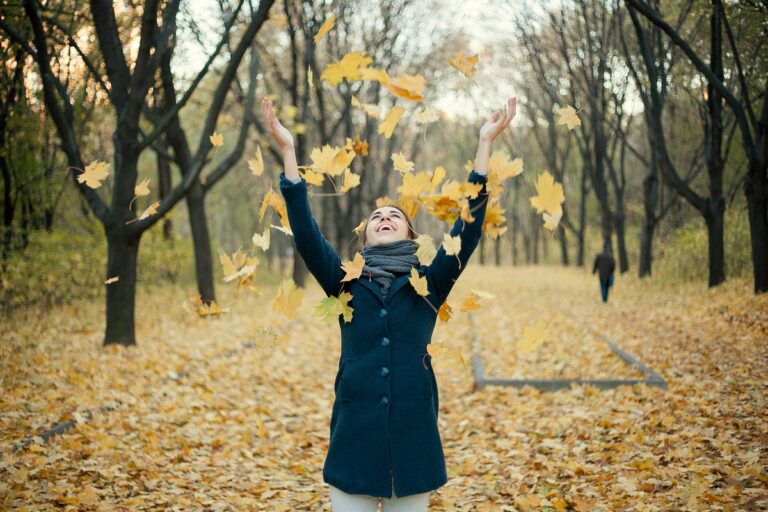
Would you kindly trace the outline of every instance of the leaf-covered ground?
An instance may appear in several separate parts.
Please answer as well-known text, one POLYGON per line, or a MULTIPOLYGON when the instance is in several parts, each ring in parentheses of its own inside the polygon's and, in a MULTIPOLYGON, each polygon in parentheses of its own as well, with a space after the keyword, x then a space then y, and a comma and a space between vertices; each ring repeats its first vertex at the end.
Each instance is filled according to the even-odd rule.
MULTIPOLYGON (((475 264, 466 270, 449 299, 456 304, 471 288, 494 294, 472 316, 489 378, 626 378, 638 375, 613 355, 594 332, 603 333, 668 381, 668 390, 638 385, 603 391, 581 386, 558 392, 492 387, 474 392, 470 360, 470 317, 456 308, 448 324, 438 323, 433 340, 447 348, 432 359, 440 388, 440 423, 449 474, 449 483, 432 494, 430 511, 575 511, 764 510, 768 507, 768 414, 766 410, 768 355, 768 296, 754 297, 747 282, 728 282, 712 291, 696 285, 666 285, 619 276, 608 304, 601 304, 596 279, 581 270, 550 268, 492 268, 475 264), (543 341, 523 351, 523 330, 538 321, 548 333, 543 341)), ((220 287, 220 302, 232 311, 220 318, 200 318, 193 312, 188 291, 169 287, 138 294, 137 348, 102 347, 103 304, 90 303, 16 316, 0 324, 2 388, 0 400, 0 510, 331 510, 322 473, 339 351, 338 325, 324 322, 311 314, 323 295, 313 280, 295 320, 274 315, 269 305, 277 287, 264 287, 260 297, 220 287), (73 431, 13 453, 12 445, 61 421, 78 420, 73 431)))

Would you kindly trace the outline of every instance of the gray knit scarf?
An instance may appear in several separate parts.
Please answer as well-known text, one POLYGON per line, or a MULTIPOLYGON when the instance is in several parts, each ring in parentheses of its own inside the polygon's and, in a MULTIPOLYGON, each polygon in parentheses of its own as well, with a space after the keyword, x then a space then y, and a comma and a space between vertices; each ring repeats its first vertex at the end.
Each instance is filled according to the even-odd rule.
POLYGON ((405 239, 387 243, 366 245, 361 253, 365 261, 361 278, 374 279, 381 287, 382 295, 386 296, 390 285, 396 274, 410 273, 412 267, 418 267, 419 262, 415 253, 419 246, 413 239, 405 239))

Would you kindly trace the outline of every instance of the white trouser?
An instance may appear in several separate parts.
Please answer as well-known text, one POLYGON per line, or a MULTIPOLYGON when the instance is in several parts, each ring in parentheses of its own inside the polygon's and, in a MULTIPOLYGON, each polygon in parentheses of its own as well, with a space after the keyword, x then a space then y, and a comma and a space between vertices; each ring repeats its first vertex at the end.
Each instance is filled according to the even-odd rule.
POLYGON ((361 494, 349 494, 329 484, 332 512, 377 512, 379 500, 380 499, 382 503, 382 512, 423 512, 427 511, 430 492, 423 493, 402 497, 398 497, 393 493, 392 498, 378 497, 361 494))

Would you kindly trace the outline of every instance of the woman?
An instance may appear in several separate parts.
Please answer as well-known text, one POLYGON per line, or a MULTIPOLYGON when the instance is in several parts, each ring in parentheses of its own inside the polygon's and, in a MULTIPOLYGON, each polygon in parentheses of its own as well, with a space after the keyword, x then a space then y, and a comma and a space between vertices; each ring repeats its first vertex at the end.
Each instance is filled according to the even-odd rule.
POLYGON ((427 510, 430 492, 447 483, 445 462, 437 421, 439 401, 437 384, 427 349, 437 318, 437 313, 479 242, 488 199, 485 185, 492 141, 509 125, 516 112, 516 97, 511 97, 501 112, 495 112, 480 129, 474 170, 468 174, 468 182, 482 184, 480 193, 468 202, 475 221, 466 224, 459 216, 449 234, 462 237, 459 255, 447 255, 442 245, 430 265, 420 265, 415 253, 418 247, 410 220, 403 211, 392 205, 378 207, 370 215, 363 235, 365 264, 361 278, 342 282, 345 275, 340 258, 321 233, 309 206, 306 181, 299 175, 291 133, 275 118, 271 102, 264 98, 262 106, 267 128, 281 151, 285 171, 280 173, 280 185, 297 250, 328 297, 346 291, 352 294, 353 319, 346 323, 340 314, 341 354, 334 386, 335 397, 330 420, 330 442, 323 469, 323 481, 329 484, 333 512, 375 512, 381 497, 383 511, 418 512, 427 510), (408 282, 412 267, 428 282, 428 296, 421 297, 408 282))

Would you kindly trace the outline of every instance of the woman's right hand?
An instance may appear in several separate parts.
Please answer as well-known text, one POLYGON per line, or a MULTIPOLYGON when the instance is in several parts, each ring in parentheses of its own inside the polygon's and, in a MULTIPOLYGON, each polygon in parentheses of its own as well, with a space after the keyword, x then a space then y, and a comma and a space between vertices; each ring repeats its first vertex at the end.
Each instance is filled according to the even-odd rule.
POLYGON ((279 147, 281 151, 293 150, 294 146, 294 142, 293 137, 289 130, 281 124, 275 115, 272 103, 269 99, 264 98, 262 101, 262 109, 267 129, 279 147))

